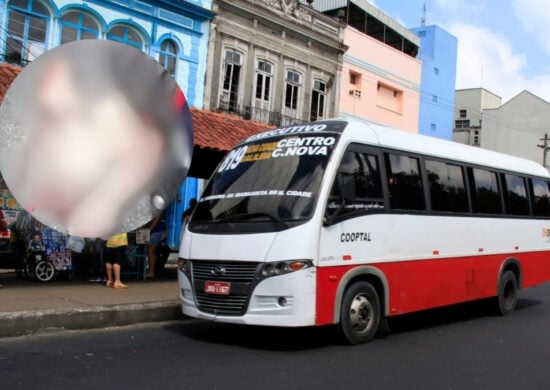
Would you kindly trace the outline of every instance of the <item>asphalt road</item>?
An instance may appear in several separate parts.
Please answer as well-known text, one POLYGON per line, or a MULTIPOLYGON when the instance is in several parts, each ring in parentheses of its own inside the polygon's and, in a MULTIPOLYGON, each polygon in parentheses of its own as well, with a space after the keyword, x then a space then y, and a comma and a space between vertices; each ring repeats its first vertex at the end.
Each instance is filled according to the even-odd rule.
POLYGON ((0 340, 0 389, 300 389, 546 389, 550 388, 550 284, 521 292, 518 310, 506 318, 489 315, 487 303, 469 304, 402 317, 391 321, 392 334, 365 345, 355 346, 341 346, 330 328, 285 329, 235 326, 193 320, 90 331, 63 332, 0 340))

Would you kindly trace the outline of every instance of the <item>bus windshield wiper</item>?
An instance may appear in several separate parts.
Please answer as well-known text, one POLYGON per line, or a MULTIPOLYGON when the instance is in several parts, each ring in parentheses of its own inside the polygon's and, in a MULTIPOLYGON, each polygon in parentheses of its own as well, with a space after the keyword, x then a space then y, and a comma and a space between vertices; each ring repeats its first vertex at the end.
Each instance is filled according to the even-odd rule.
POLYGON ((278 222, 278 223, 282 224, 285 228, 289 227, 287 223, 278 217, 266 212, 256 212, 254 213, 241 213, 233 214, 216 219, 216 222, 224 222, 240 220, 248 220, 261 217, 265 217, 272 221, 278 222))

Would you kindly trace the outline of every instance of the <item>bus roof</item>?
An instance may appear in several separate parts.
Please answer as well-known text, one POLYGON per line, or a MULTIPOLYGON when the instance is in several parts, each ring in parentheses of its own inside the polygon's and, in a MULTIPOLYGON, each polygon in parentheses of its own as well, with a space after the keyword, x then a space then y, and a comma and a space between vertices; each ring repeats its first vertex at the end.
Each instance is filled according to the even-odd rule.
POLYGON ((530 160, 458 143, 433 137, 398 130, 369 122, 350 119, 345 118, 348 125, 344 131, 340 142, 357 142, 379 146, 452 160, 530 175, 548 178, 550 174, 542 165, 530 160))

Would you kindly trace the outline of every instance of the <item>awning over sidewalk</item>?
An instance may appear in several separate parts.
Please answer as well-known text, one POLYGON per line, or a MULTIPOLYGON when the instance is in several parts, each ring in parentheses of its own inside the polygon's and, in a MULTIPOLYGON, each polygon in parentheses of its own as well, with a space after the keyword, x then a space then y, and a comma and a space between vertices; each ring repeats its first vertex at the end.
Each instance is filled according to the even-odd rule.
MULTIPOLYGON (((191 111, 194 129, 194 146, 193 157, 189 173, 189 176, 202 178, 208 178, 228 150, 229 150, 240 141, 254 134, 273 128, 273 126, 255 122, 250 120, 244 120, 237 116, 229 115, 222 113, 217 113, 192 107, 191 111)), ((22 68, 4 63, 0 63, 0 104, 10 85, 20 72, 22 68)))

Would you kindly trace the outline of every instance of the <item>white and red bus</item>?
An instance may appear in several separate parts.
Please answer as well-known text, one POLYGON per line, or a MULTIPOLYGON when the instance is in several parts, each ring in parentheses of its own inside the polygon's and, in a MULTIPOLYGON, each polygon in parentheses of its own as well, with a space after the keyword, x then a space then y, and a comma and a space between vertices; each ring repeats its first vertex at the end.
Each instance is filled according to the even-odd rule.
POLYGON ((387 317, 495 296, 495 307, 502 315, 513 311, 517 301, 517 291, 550 280, 550 176, 546 169, 532 161, 367 123, 347 120, 327 120, 303 125, 276 129, 250 137, 235 147, 222 162, 210 180, 183 235, 178 274, 183 313, 193 317, 231 323, 284 326, 337 325, 350 344, 370 341, 387 317))

